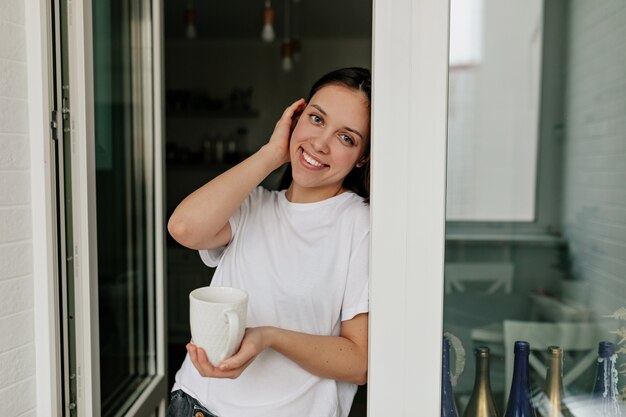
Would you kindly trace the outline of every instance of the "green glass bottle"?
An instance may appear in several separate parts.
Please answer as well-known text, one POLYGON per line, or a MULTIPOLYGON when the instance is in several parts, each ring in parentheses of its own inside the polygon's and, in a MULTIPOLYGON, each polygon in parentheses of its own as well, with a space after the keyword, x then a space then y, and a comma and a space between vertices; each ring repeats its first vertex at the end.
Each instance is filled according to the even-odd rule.
POLYGON ((489 348, 482 346, 475 349, 476 370, 474 386, 472 394, 464 413, 462 417, 498 417, 498 415, 492 393, 490 383, 490 373, 489 369, 490 363, 490 353, 489 348))

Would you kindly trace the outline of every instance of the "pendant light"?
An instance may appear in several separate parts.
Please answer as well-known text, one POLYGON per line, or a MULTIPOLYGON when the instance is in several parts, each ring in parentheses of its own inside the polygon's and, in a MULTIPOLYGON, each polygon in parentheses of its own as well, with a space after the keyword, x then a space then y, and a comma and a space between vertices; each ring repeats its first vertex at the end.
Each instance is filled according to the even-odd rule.
POLYGON ((292 47, 290 37, 290 12, 289 14, 291 0, 285 0, 285 33, 282 45, 281 52, 282 59, 281 64, 283 71, 287 72, 291 71, 293 67, 292 56, 292 47))
POLYGON ((185 14, 185 36, 189 39, 195 39, 197 35, 197 32, 195 24, 195 11, 192 0, 188 0, 186 9, 185 14))
POLYGON ((301 43, 299 31, 299 15, 297 7, 301 0, 293 0, 293 7, 292 11, 293 23, 292 33, 291 48, 291 52, 294 62, 299 62, 301 55, 301 43))
POLYGON ((262 37, 263 41, 268 42, 272 42, 275 38, 275 34, 273 26, 274 16, 274 11, 271 5, 271 0, 266 0, 263 15, 263 25, 261 37, 262 37))

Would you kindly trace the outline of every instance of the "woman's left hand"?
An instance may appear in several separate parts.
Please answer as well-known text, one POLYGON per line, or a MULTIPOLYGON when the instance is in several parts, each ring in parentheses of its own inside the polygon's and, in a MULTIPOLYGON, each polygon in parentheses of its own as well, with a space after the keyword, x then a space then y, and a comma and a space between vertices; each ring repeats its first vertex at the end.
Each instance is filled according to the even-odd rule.
POLYGON ((192 362, 200 374, 205 377, 222 378, 234 379, 240 376, 243 372, 267 346, 265 341, 263 328, 247 328, 238 352, 229 358, 223 361, 217 366, 212 365, 203 349, 191 343, 187 344, 187 350, 192 362))

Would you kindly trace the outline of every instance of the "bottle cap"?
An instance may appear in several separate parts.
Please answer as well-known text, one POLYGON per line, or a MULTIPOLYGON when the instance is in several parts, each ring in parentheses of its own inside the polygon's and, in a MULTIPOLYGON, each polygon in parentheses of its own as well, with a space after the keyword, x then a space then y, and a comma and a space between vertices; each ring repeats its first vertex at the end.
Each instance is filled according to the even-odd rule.
POLYGON ((530 346, 528 342, 524 341, 516 341, 514 347, 514 351, 515 353, 522 352, 529 352, 530 348, 530 346))
POLYGON ((485 346, 480 346, 475 349, 475 355, 477 356, 484 357, 488 357, 490 352, 489 348, 485 346))
POLYGON ((599 343, 598 350, 598 356, 602 358, 607 358, 613 356, 615 353, 615 348, 614 344, 607 341, 602 341, 599 343))
POLYGON ((547 348, 549 354, 553 356, 562 356, 562 349, 558 346, 549 346, 548 349, 547 348))

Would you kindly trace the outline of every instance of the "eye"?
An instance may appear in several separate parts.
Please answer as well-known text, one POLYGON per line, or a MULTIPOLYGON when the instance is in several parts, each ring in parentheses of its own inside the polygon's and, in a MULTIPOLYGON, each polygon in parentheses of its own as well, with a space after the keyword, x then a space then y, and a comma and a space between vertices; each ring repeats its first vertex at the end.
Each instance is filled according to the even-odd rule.
POLYGON ((324 121, 319 116, 315 114, 311 114, 310 117, 310 118, 314 124, 320 124, 324 121))
POLYGON ((350 145, 354 145, 354 140, 349 136, 345 134, 339 134, 340 139, 345 143, 350 145))

